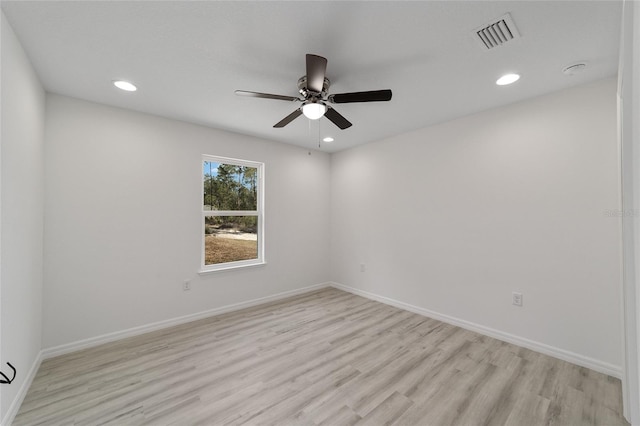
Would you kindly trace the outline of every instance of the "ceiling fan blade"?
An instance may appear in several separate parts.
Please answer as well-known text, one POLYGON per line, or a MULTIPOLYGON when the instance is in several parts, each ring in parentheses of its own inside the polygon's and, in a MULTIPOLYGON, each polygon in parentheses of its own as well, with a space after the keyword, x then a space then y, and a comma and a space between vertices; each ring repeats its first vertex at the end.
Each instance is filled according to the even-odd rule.
POLYGON ((328 98, 329 101, 335 103, 345 103, 364 102, 387 101, 391 100, 392 96, 392 91, 388 89, 383 90, 377 90, 373 91, 359 92, 336 94, 330 95, 328 98))
POLYGON ((236 95, 243 96, 261 98, 270 99, 290 101, 297 101, 301 100, 296 97, 287 96, 255 92, 248 91, 236 90, 235 93, 236 95))
POLYGON ((323 88, 327 64, 327 59, 318 55, 306 54, 306 66, 307 88, 310 92, 321 93, 323 88))
POLYGON ((332 122, 338 127, 343 130, 352 126, 352 123, 351 123, 334 109, 327 105, 327 109, 324 115, 332 122))
POLYGON ((301 115, 302 115, 302 111, 300 107, 299 109, 298 109, 294 111, 279 122, 272 127, 276 128, 282 128, 301 115))

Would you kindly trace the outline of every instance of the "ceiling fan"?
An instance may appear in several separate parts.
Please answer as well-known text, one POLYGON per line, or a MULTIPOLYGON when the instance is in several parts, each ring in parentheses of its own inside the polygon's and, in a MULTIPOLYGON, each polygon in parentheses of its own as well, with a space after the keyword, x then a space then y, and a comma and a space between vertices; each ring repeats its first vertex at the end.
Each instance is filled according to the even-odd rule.
POLYGON ((239 90, 234 91, 236 95, 288 101, 301 102, 301 106, 272 127, 282 128, 298 117, 303 114, 310 119, 315 120, 325 116, 338 127, 343 130, 353 125, 353 124, 326 103, 346 103, 388 101, 393 97, 390 89, 336 94, 327 94, 331 83, 325 76, 327 64, 327 59, 318 55, 306 54, 306 75, 300 78, 297 83, 300 97, 287 96, 239 90))

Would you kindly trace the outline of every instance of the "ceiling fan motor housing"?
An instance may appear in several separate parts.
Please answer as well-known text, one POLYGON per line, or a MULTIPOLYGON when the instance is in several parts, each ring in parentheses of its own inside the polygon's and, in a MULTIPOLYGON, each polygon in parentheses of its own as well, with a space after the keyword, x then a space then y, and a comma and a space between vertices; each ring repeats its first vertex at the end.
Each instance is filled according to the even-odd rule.
POLYGON ((322 92, 318 94, 311 91, 307 88, 307 76, 301 76, 297 84, 299 89, 299 93, 306 99, 308 99, 310 95, 315 97, 325 99, 327 96, 330 85, 330 80, 325 77, 323 84, 322 92))

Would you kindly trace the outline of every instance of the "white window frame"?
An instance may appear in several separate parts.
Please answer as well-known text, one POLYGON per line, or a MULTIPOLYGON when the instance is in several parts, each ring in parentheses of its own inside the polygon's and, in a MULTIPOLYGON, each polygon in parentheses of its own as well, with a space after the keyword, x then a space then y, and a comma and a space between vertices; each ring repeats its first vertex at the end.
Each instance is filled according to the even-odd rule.
POLYGON ((201 221, 201 261, 200 274, 203 274, 232 269, 256 266, 266 264, 264 253, 264 171, 264 163, 224 157, 203 154, 200 166, 201 193, 200 202, 200 208, 202 212, 201 221), (258 181, 257 190, 257 210, 253 211, 223 210, 204 210, 204 185, 203 170, 205 162, 214 162, 256 168, 258 181), (256 259, 243 260, 209 265, 205 265, 205 218, 214 216, 257 216, 257 222, 258 254, 256 259))

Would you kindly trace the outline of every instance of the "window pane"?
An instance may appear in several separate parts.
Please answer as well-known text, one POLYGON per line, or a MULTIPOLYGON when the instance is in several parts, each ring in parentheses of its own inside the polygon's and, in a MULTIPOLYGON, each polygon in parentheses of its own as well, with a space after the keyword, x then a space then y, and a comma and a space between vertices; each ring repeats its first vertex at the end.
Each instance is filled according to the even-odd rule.
POLYGON ((258 259, 257 216, 215 216, 213 217, 205 217, 205 265, 209 265, 243 260, 258 259))
POLYGON ((253 167, 234 165, 211 161, 204 161, 203 166, 203 186, 204 190, 203 199, 203 210, 241 210, 248 211, 257 210, 257 205, 258 169, 253 167))

